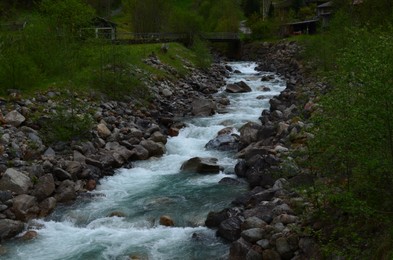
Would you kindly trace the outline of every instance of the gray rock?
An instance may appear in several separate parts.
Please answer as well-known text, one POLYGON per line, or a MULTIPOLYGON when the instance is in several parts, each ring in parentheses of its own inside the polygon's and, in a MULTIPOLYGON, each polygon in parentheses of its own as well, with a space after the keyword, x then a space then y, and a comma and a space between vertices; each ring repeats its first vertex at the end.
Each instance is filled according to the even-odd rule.
POLYGON ((278 223, 280 222, 286 225, 289 224, 296 223, 298 221, 298 217, 293 215, 285 214, 281 214, 273 219, 273 223, 278 223))
POLYGON ((140 145, 144 147, 149 152, 149 156, 160 156, 164 154, 166 152, 165 145, 161 143, 157 143, 151 140, 144 140, 140 142, 140 145))
POLYGON ((17 220, 26 221, 32 218, 34 218, 38 216, 39 210, 37 202, 37 199, 33 196, 32 196, 25 194, 24 194, 16 196, 12 201, 13 201, 12 211, 15 215, 17 220))
POLYGON ((135 160, 147 160, 149 157, 149 151, 141 145, 135 145, 132 151, 133 152, 133 156, 131 158, 135 160))
POLYGON ((230 241, 234 241, 238 239, 240 236, 241 232, 241 228, 240 228, 243 221, 241 216, 236 216, 236 217, 232 217, 225 220, 220 224, 217 233, 220 236, 230 241))
POLYGON ((44 152, 43 156, 46 158, 54 158, 56 156, 56 152, 50 147, 44 152))
POLYGON ((240 81, 233 84, 228 84, 226 87, 225 91, 231 93, 242 93, 251 92, 252 90, 244 81, 240 81))
POLYGON ((42 201, 39 205, 40 210, 39 217, 44 217, 48 215, 54 210, 56 206, 56 202, 57 202, 55 198, 53 197, 49 197, 42 201))
POLYGON ((159 142, 165 144, 167 143, 167 137, 160 132, 158 131, 156 131, 150 135, 149 139, 155 142, 159 142))
POLYGON ((4 119, 6 123, 16 127, 20 126, 26 119, 26 118, 17 111, 15 110, 12 111, 8 113, 4 116, 4 119))
POLYGON ((4 203, 5 202, 11 199, 12 199, 13 195, 12 197, 12 192, 8 191, 6 191, 0 190, 0 202, 4 203))
POLYGON ((248 242, 253 243, 257 242, 257 241, 262 239, 264 237, 265 233, 263 229, 261 228, 250 228, 252 229, 248 229, 241 232, 241 237, 248 242))
POLYGON ((272 210, 272 214, 276 216, 279 215, 286 213, 289 214, 293 214, 293 210, 286 204, 285 203, 277 206, 272 210))
POLYGON ((192 114, 195 116, 209 116, 214 114, 216 109, 216 105, 212 100, 199 98, 194 98, 191 105, 192 109, 192 114))
POLYGON ((63 181, 65 180, 69 180, 73 179, 71 174, 68 172, 58 167, 57 167, 53 170, 53 174, 57 180, 63 181))
POLYGON ((276 239, 276 249, 279 254, 280 254, 283 259, 291 259, 293 256, 294 255, 286 238, 284 237, 278 237, 280 238, 276 239))
POLYGON ((249 122, 244 125, 239 129, 240 133, 240 142, 243 144, 250 144, 254 142, 258 141, 258 134, 261 129, 261 126, 258 124, 253 122, 249 122))
POLYGON ((251 244, 244 240, 245 239, 240 238, 240 239, 232 243, 230 247, 229 259, 232 260, 236 260, 245 259, 246 257, 246 256, 251 248, 251 244))
POLYGON ((111 131, 108 128, 104 123, 101 123, 97 125, 97 132, 100 137, 105 139, 106 138, 110 136, 111 135, 111 131))
POLYGON ((266 222, 257 217, 253 216, 246 219, 242 225, 242 230, 245 230, 255 228, 262 228, 266 226, 267 224, 266 222))
POLYGON ((7 219, 0 219, 0 241, 11 238, 22 232, 24 228, 24 223, 20 221, 13 220, 7 219))
POLYGON ((46 198, 52 194, 55 190, 55 184, 54 179, 52 174, 47 174, 45 175, 40 177, 34 187, 32 194, 36 197, 37 197, 38 201, 40 201, 46 198))
POLYGON ((261 247, 261 248, 266 249, 270 248, 270 243, 268 239, 262 239, 258 241, 257 242, 256 244, 261 247))
POLYGON ((23 173, 16 170, 12 168, 8 168, 1 179, 0 180, 0 190, 9 190, 16 193, 17 194, 23 194, 27 192, 28 190, 32 185, 30 178, 23 173))
POLYGON ((205 146, 206 149, 210 150, 229 151, 237 151, 239 146, 239 139, 236 135, 230 134, 224 134, 216 137, 208 142, 205 146))
POLYGON ((183 172, 187 172, 206 173, 219 173, 220 169, 219 165, 217 163, 218 160, 215 158, 208 157, 210 158, 208 158, 194 157, 183 163, 180 170, 183 172))
POLYGON ((58 202, 66 202, 74 200, 76 197, 77 196, 75 188, 75 183, 70 180, 64 180, 57 189, 55 197, 58 202))

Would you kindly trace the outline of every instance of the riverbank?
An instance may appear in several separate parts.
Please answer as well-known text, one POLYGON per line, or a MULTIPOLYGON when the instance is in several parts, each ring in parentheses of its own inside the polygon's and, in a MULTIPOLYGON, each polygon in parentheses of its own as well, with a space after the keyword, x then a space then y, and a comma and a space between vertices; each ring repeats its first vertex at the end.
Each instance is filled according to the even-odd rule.
MULTIPOLYGON (((243 60, 256 60, 259 64, 258 70, 262 71, 273 72, 283 77, 287 83, 286 89, 278 96, 270 100, 270 109, 262 111, 261 124, 248 123, 240 129, 240 148, 237 154, 239 161, 235 168, 235 172, 238 177, 245 178, 249 184, 251 191, 237 198, 232 203, 234 207, 217 212, 211 212, 207 218, 206 225, 217 229, 218 235, 232 242, 229 259, 320 259, 322 255, 315 240, 307 230, 314 228, 307 213, 312 210, 312 205, 294 191, 304 185, 311 185, 314 181, 314 176, 309 173, 307 169, 302 168, 297 164, 307 160, 307 151, 306 142, 314 137, 308 130, 312 128, 312 123, 307 120, 317 108, 316 102, 319 94, 325 90, 327 86, 306 75, 306 69, 298 58, 303 49, 294 42, 285 42, 275 43, 255 43, 244 47, 243 60)), ((272 81, 273 78, 263 77, 260 83, 272 81)))
MULTIPOLYGON (((8 98, 1 100, 0 129, 0 171, 2 175, 0 182, 0 240, 9 239, 27 229, 30 219, 44 217, 51 213, 57 204, 71 203, 88 191, 94 190, 102 177, 112 175, 115 169, 122 167, 132 167, 132 162, 164 154, 167 136, 176 136, 182 125, 178 119, 190 116, 208 116, 227 104, 225 98, 213 98, 211 94, 217 92, 218 88, 225 84, 223 79, 227 72, 223 66, 213 65, 210 70, 198 70, 187 61, 183 61, 185 67, 189 72, 188 77, 180 76, 174 68, 160 61, 157 56, 152 55, 143 62, 157 69, 172 74, 173 78, 158 79, 154 76, 148 77, 144 83, 150 91, 151 101, 147 107, 140 100, 125 97, 124 101, 115 101, 102 98, 92 97, 69 91, 50 91, 38 94, 34 97, 25 99, 17 92, 11 92, 8 98), (91 128, 82 140, 60 141, 47 144, 42 130, 52 122, 56 122, 61 127, 74 127, 84 123, 86 116, 91 122, 91 128)), ((35 231, 26 233, 25 239, 30 239, 37 235, 35 231)))

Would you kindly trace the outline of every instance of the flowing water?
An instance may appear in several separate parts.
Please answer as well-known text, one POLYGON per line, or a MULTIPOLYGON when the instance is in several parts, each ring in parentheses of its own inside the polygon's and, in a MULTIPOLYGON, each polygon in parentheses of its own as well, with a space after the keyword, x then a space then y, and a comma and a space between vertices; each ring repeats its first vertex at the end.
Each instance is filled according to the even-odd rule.
POLYGON ((257 64, 248 62, 235 62, 228 64, 242 73, 234 73, 226 80, 231 83, 243 80, 252 88, 253 92, 238 94, 226 94, 231 103, 223 114, 217 114, 211 117, 194 118, 187 121, 187 127, 181 130, 179 136, 168 139, 167 153, 161 157, 135 163, 133 169, 119 169, 115 175, 103 179, 95 191, 89 197, 80 199, 71 206, 59 206, 51 216, 44 220, 37 220, 38 237, 31 241, 13 241, 5 244, 8 253, 0 257, 2 259, 32 259, 36 260, 69 259, 193 259, 224 259, 228 253, 229 245, 215 235, 215 231, 204 227, 204 221, 208 212, 220 210, 228 206, 238 194, 246 189, 246 185, 230 186, 217 183, 224 177, 237 177, 231 174, 236 161, 232 152, 206 151, 204 147, 207 142, 216 136, 217 132, 226 126, 233 126, 238 128, 248 121, 257 121, 262 110, 269 107, 269 98, 279 94, 286 85, 279 77, 269 82, 261 82, 261 73, 254 70, 257 64), (195 156, 218 158, 218 163, 225 169, 219 174, 204 175, 180 173, 179 168, 183 162, 195 156), (169 215, 174 221, 176 227, 166 227, 158 224, 160 215, 169 215), (108 217, 112 212, 121 212, 125 217, 108 217), (262 92, 261 85, 269 87, 270 91, 262 92))

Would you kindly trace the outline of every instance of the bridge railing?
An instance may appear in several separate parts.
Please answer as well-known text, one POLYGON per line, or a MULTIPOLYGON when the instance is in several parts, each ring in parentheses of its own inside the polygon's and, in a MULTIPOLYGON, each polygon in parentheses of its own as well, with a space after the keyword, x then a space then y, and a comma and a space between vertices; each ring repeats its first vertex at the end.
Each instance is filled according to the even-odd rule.
POLYGON ((204 32, 199 35, 204 39, 209 40, 236 40, 240 39, 240 37, 239 33, 229 32, 204 32))

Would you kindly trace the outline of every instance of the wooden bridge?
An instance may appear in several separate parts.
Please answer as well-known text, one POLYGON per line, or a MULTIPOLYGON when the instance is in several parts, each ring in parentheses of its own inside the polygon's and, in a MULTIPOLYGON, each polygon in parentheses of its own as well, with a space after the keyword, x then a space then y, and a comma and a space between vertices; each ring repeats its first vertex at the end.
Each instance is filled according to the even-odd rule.
POLYGON ((197 37, 212 42, 229 42, 233 43, 240 42, 240 34, 231 32, 211 32, 191 34, 185 33, 121 33, 117 32, 115 35, 106 28, 101 28, 104 30, 94 29, 94 34, 89 35, 98 38, 105 38, 111 40, 116 43, 123 44, 131 44, 154 43, 177 42, 187 43, 187 44, 197 37))

